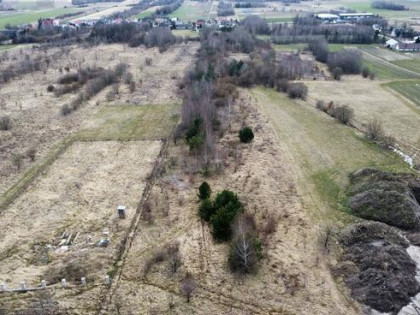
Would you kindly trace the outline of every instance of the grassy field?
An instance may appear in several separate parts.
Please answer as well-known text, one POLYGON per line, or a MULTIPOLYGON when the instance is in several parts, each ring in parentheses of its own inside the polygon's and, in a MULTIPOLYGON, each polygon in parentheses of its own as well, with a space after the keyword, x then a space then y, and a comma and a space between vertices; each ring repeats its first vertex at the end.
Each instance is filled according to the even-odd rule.
POLYGON ((204 19, 208 19, 210 11, 211 6, 211 2, 184 1, 180 8, 170 14, 170 17, 176 17, 185 22, 191 21, 195 21, 200 18, 204 19))
POLYGON ((153 7, 148 9, 147 9, 142 12, 141 12, 135 16, 136 18, 141 19, 151 15, 151 14, 155 12, 157 7, 153 7))
POLYGON ((191 30, 172 30, 172 32, 175 36, 179 36, 186 37, 186 36, 193 37, 199 37, 199 33, 196 32, 191 30))
POLYGON ((349 2, 343 3, 345 6, 356 10, 359 12, 368 12, 376 14, 388 18, 393 18, 412 17, 419 16, 420 12, 420 3, 413 1, 397 1, 395 2, 400 3, 405 6, 410 8, 410 10, 402 11, 397 11, 380 9, 376 9, 371 7, 370 1, 365 1, 363 2, 349 2))
POLYGON ((306 43, 298 43, 296 44, 274 44, 273 46, 275 50, 280 51, 291 51, 302 50, 308 47, 306 43))
POLYGON ((420 60, 418 59, 407 59, 405 60, 398 60, 392 61, 392 63, 401 67, 408 69, 412 71, 418 72, 420 75, 420 60))
MULTIPOLYGON (((409 166, 400 157, 393 153, 382 149, 366 140, 352 129, 339 123, 325 114, 303 102, 297 102, 288 98, 285 94, 279 93, 271 89, 261 88, 254 88, 251 92, 263 114, 270 120, 281 142, 285 144, 296 163, 298 170, 302 172, 301 184, 307 187, 308 192, 315 188, 321 203, 325 203, 332 209, 346 210, 345 204, 336 202, 343 199, 348 181, 348 174, 363 167, 376 167, 391 171, 409 171, 409 166)), ((329 217, 335 213, 328 212, 324 215, 329 217)))
POLYGON ((120 105, 116 106, 110 106, 106 107, 99 112, 95 118, 96 123, 93 127, 78 133, 78 139, 85 140, 95 139, 96 141, 101 140, 134 140, 159 139, 168 136, 178 119, 178 114, 179 106, 175 105, 155 105, 133 106, 120 105))
POLYGON ((363 54, 363 62, 365 66, 372 70, 376 77, 381 80, 389 80, 408 79, 419 78, 420 74, 413 73, 407 69, 397 66, 392 63, 374 56, 363 54))
POLYGON ((386 85, 399 93, 420 107, 420 81, 416 80, 414 81, 398 81, 387 83, 386 85))
POLYGON ((15 48, 19 46, 20 45, 0 45, 0 52, 15 48))
POLYGON ((6 16, 0 16, 0 29, 4 29, 7 24, 13 25, 17 25, 34 22, 41 18, 55 17, 61 15, 68 13, 71 13, 84 10, 81 8, 65 8, 61 9, 57 9, 41 11, 37 11, 25 13, 19 13, 6 16))

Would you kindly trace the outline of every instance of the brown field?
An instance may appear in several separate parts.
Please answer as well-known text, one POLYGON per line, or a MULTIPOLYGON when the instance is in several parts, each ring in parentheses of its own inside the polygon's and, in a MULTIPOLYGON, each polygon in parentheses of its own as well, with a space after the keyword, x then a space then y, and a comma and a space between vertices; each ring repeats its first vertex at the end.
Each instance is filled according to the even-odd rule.
POLYGON ((381 85, 380 81, 364 79, 359 76, 346 76, 340 81, 308 81, 304 83, 309 87, 309 101, 314 106, 317 100, 332 101, 337 104, 345 105, 346 104, 353 108, 355 113, 355 122, 358 127, 362 127, 374 118, 381 119, 385 132, 395 137, 399 145, 407 154, 419 156, 420 152, 420 135, 419 131, 420 117, 420 113, 416 106, 402 99, 381 85))
POLYGON ((294 162, 286 147, 278 139, 266 118, 259 113, 247 96, 238 100, 233 117, 231 128, 220 141, 220 145, 227 154, 221 158, 224 166, 223 175, 216 175, 204 179, 209 182, 214 193, 225 188, 237 192, 246 209, 256 216, 258 226, 262 227, 269 219, 278 221, 277 231, 264 240, 264 256, 258 273, 241 279, 231 274, 227 266, 228 245, 214 242, 207 225, 201 223, 197 215, 197 189, 204 178, 188 176, 188 166, 192 161, 184 146, 169 146, 166 174, 161 177, 152 191, 149 200, 153 216, 152 223, 141 221, 127 255, 123 262, 120 276, 108 299, 109 303, 102 309, 114 314, 118 308, 122 314, 164 314, 168 313, 183 314, 300 314, 308 313, 319 314, 357 314, 357 308, 334 281, 324 258, 319 251, 320 227, 313 224, 311 211, 302 204, 297 175, 294 170, 294 162), (171 272, 167 261, 154 264, 145 276, 144 267, 158 250, 175 243, 179 244, 182 265, 175 275, 171 272), (199 288, 188 305, 179 290, 180 281, 186 272, 191 272, 199 288), (239 144, 237 133, 242 123, 255 126, 257 136, 251 145, 239 144))
MULTIPOLYGON (((40 71, 25 75, 1 86, 0 91, 0 100, 2 104, 2 114, 9 115, 13 121, 13 127, 11 131, 0 131, 0 195, 19 179, 28 169, 42 160, 53 147, 58 145, 63 139, 79 130, 94 124, 96 114, 109 105, 127 105, 134 106, 150 104, 175 104, 180 102, 177 93, 177 83, 185 69, 189 66, 195 50, 197 46, 193 44, 177 46, 162 54, 155 49, 131 48, 121 45, 103 45, 87 48, 73 47, 68 51, 53 49, 47 50, 51 58, 50 66, 45 73, 40 71), (47 85, 56 85, 57 79, 66 72, 60 73, 59 69, 70 66, 70 73, 75 72, 78 67, 97 66, 106 68, 114 66, 120 62, 125 62, 130 66, 129 70, 132 74, 137 89, 131 94, 127 86, 121 83, 120 92, 113 101, 106 101, 106 95, 111 87, 105 89, 89 101, 85 102, 80 109, 65 117, 60 114, 61 105, 68 103, 76 97, 75 93, 66 94, 58 98, 52 93, 47 92, 47 85), (23 164, 19 171, 12 163, 13 154, 24 154, 31 148, 36 148, 37 152, 36 161, 32 162, 27 158, 23 159, 23 164), (145 58, 152 58, 152 66, 145 66, 145 58)), ((33 58, 44 53, 28 50, 22 52, 16 50, 8 53, 9 57, 8 61, 2 63, 2 68, 10 64, 24 60, 27 52, 33 58)), ((157 134, 155 138, 163 135, 157 134)))

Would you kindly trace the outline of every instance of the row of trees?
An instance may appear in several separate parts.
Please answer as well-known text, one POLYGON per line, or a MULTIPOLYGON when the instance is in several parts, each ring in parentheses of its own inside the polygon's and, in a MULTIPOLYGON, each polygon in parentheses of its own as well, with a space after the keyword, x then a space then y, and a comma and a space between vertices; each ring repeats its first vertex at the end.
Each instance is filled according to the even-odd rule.
MULTIPOLYGON (((309 42, 316 38, 321 39, 323 38, 332 43, 346 43, 369 44, 374 42, 377 38, 374 29, 369 25, 359 23, 352 25, 344 25, 322 24, 313 16, 308 16, 302 17, 296 16, 292 25, 288 24, 278 24, 272 28, 272 41, 279 44, 286 44, 300 42, 309 42)), ((377 22, 376 20, 371 23, 377 22)))
POLYGON ((371 8, 390 10, 401 11, 405 10, 409 10, 409 8, 401 4, 389 1, 386 1, 378 0, 376 1, 372 1, 371 6, 373 7, 371 8))
POLYGON ((340 79, 342 73, 347 74, 359 74, 362 70, 362 56, 360 51, 352 49, 350 50, 344 49, 337 52, 330 52, 329 50, 327 41, 324 39, 317 39, 309 42, 308 47, 312 52, 315 56, 316 60, 327 64, 330 70, 333 74, 336 79, 340 79))

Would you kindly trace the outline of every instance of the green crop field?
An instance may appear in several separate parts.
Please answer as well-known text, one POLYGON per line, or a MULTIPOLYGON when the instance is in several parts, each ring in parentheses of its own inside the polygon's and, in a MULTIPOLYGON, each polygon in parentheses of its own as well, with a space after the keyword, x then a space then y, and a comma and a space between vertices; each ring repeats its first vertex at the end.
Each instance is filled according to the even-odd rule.
POLYGON ((399 93, 416 104, 416 105, 420 107, 420 80, 415 80, 413 81, 398 81, 387 83, 386 85, 399 93))
POLYGON ((368 12, 376 14, 388 18, 398 18, 411 17, 415 17, 420 15, 420 3, 415 1, 394 1, 403 5, 410 8, 410 10, 398 11, 392 10, 376 9, 371 7, 371 1, 366 1, 362 2, 348 2, 342 3, 342 7, 343 6, 357 10, 357 12, 368 12))
POLYGON ((170 17, 176 17, 185 22, 191 21, 195 21, 200 18, 207 19, 209 15, 211 6, 211 2, 184 1, 180 8, 179 8, 170 15, 170 17))
POLYGON ((53 18, 64 14, 71 13, 83 10, 83 8, 63 8, 61 9, 46 10, 40 11, 35 11, 24 13, 20 13, 8 15, 4 15, 0 17, 0 29, 4 29, 7 24, 13 25, 17 25, 34 22, 41 18, 53 18))
POLYGON ((418 72, 420 75, 420 60, 418 59, 408 59, 406 60, 398 60, 392 61, 392 63, 401 67, 408 69, 412 71, 418 72))

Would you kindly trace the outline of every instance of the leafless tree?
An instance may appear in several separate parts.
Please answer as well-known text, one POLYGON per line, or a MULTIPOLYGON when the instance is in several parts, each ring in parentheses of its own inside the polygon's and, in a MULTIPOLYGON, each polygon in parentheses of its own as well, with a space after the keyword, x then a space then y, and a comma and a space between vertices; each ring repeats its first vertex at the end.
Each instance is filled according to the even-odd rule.
POLYGON ((185 295, 187 299, 187 303, 191 302, 190 301, 191 295, 196 291, 197 287, 195 280, 194 280, 190 274, 190 273, 187 272, 186 276, 184 278, 181 283, 180 288, 181 292, 185 295))

